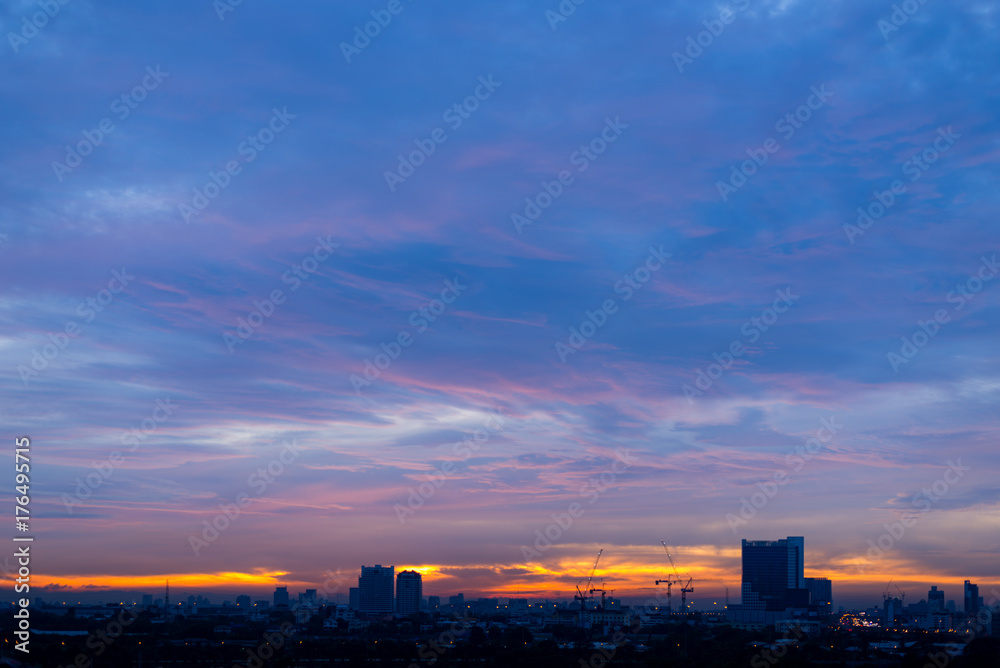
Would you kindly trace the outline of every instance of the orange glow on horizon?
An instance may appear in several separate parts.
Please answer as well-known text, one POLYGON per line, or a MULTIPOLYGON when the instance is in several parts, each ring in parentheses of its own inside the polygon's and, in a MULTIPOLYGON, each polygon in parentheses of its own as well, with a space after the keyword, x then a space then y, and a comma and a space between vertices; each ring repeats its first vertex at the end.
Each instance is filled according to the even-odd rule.
MULTIPOLYGON (((570 598, 578 585, 584 587, 593 565, 591 556, 568 557, 544 562, 501 564, 417 564, 396 566, 396 572, 411 570, 419 572, 424 579, 424 595, 445 595, 463 592, 470 596, 570 598)), ((288 572, 259 569, 250 572, 179 573, 130 576, 112 575, 54 575, 32 574, 32 588, 63 590, 135 590, 160 591, 168 579, 172 588, 193 590, 230 589, 240 586, 260 590, 281 586, 316 589, 317 584, 301 573, 295 581, 287 579, 288 572)), ((606 589, 616 597, 646 597, 666 594, 667 585, 656 585, 654 581, 676 576, 663 557, 646 548, 621 549, 601 560, 590 587, 606 589)), ((925 583, 948 587, 960 587, 964 577, 953 575, 937 575, 920 572, 914 564, 888 557, 868 564, 861 571, 854 560, 829 560, 824 567, 806 570, 806 576, 828 578, 834 582, 834 592, 865 589, 880 591, 890 579, 898 583, 925 583)), ((691 576, 695 591, 688 596, 689 600, 705 601, 722 600, 728 586, 731 603, 739 601, 741 577, 738 551, 707 552, 685 551, 674 554, 683 583, 691 576)), ((342 596, 356 583, 350 576, 336 593, 342 596)), ((982 579, 979 583, 983 590, 997 586, 982 579)), ((672 592, 674 598, 680 599, 680 587, 675 585, 672 592)))
POLYGON ((193 589, 217 587, 236 584, 251 586, 260 586, 290 584, 295 585, 305 585, 309 583, 292 583, 280 579, 287 572, 279 571, 260 571, 253 573, 227 572, 211 573, 167 574, 132 576, 104 575, 95 576, 91 575, 82 576, 72 575, 58 576, 32 575, 32 585, 40 588, 55 587, 62 589, 133 589, 140 588, 158 590, 164 587, 168 579, 172 587, 193 589))

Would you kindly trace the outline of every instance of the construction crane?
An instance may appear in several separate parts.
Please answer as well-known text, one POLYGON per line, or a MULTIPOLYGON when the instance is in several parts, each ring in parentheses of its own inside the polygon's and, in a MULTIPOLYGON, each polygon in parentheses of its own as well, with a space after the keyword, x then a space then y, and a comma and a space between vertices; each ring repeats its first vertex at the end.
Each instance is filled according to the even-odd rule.
POLYGON ((660 580, 656 580, 655 583, 657 586, 663 583, 667 584, 668 590, 667 592, 668 612, 672 612, 671 591, 671 587, 674 581, 670 579, 670 576, 668 575, 667 579, 660 580))
POLYGON ((593 592, 589 591, 598 563, 603 552, 602 548, 598 554, 591 572, 590 576, 587 581, 587 585, 581 591, 579 583, 576 587, 577 591, 577 595, 574 596, 574 600, 579 600, 581 604, 581 610, 586 610, 586 600, 589 598, 593 598, 593 592))
POLYGON ((682 612, 687 612, 688 610, 686 604, 686 594, 690 592, 694 592, 694 588, 691 586, 692 582, 692 578, 689 577, 687 584, 681 588, 682 596, 682 612))
POLYGON ((897 586, 899 585, 894 585, 894 586, 899 593, 900 595, 900 606, 902 607, 905 603, 905 598, 906 594, 897 586))
MULTIPOLYGON (((693 579, 689 577, 687 583, 681 587, 682 599, 682 612, 687 612, 686 601, 686 594, 695 590, 691 586, 693 579)), ((664 541, 661 540, 671 565, 677 578, 676 582, 680 584, 683 580, 676 568, 674 561, 664 541)))
MULTIPOLYGON (((668 613, 672 613, 672 603, 671 599, 672 595, 671 588, 675 581, 671 579, 670 574, 664 579, 659 579, 655 581, 656 586, 664 583, 668 586, 667 597, 667 603, 668 613)), ((669 559, 669 552, 662 540, 661 543, 669 559)), ((680 582, 679 578, 676 582, 680 582)))
POLYGON ((615 590, 605 590, 606 582, 602 582, 601 588, 591 588, 589 591, 592 596, 597 592, 601 592, 601 602, 600 609, 602 610, 606 609, 606 600, 605 598, 606 594, 613 594, 615 590))
POLYGON ((889 599, 892 586, 892 577, 883 592, 883 600, 885 601, 889 599))
POLYGON ((905 601, 905 597, 906 595, 904 591, 900 589, 898 585, 893 585, 893 579, 891 578, 885 589, 883 593, 883 600, 888 601, 889 599, 894 597, 891 593, 893 586, 899 594, 900 606, 902 606, 905 601))

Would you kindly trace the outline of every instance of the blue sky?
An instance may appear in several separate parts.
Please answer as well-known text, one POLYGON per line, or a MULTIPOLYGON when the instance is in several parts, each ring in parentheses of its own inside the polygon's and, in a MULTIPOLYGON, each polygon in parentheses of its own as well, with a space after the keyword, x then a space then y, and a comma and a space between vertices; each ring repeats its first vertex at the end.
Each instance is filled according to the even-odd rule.
POLYGON ((894 18, 892 3, 761 1, 694 3, 586 2, 557 22, 558 2, 452 3, 214 3, 207 0, 146 4, 69 0, 34 33, 25 27, 44 7, 34 2, 2 3, 0 159, 0 351, 8 433, 33 437, 33 505, 46 582, 52 589, 178 580, 193 587, 242 577, 247 584, 318 583, 323 572, 379 562, 422 567, 429 591, 568 592, 600 548, 619 589, 645 594, 662 565, 662 538, 712 596, 739 583, 739 539, 806 536, 807 572, 834 578, 847 600, 874 601, 889 577, 912 584, 996 583, 1000 494, 997 479, 998 169, 996 5, 981 2, 927 3, 894 18), (545 551, 528 561, 524 548, 575 501, 586 509, 545 551), (248 479, 294 440, 298 453, 263 490, 248 479), (242 492, 250 501, 211 543, 202 529, 242 492), (779 470, 789 477, 748 519, 739 511, 779 470), (917 520, 875 560, 865 555, 894 522, 917 520), (428 496, 418 491, 448 461, 453 469, 428 496), (487 437, 476 450, 459 448, 479 428, 487 437), (498 410, 503 426, 485 427, 498 410))

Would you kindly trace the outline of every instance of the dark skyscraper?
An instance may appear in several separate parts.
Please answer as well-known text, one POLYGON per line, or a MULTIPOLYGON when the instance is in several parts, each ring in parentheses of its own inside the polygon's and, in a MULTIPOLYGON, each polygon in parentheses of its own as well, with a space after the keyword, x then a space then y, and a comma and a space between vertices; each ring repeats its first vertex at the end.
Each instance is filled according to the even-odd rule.
POLYGON ((809 603, 809 595, 804 576, 804 537, 789 537, 778 541, 755 540, 742 540, 742 566, 743 570, 741 596, 742 604, 749 609, 776 611, 792 607, 806 607, 809 603))
POLYGON ((288 607, 289 601, 288 586, 280 586, 276 588, 273 597, 273 603, 275 607, 282 606, 288 607))
POLYGON ((394 613, 394 566, 384 567, 379 564, 371 567, 363 566, 359 581, 359 611, 363 613, 394 613))
POLYGON ((396 584, 396 611, 401 614, 413 614, 419 612, 422 600, 422 577, 420 573, 416 571, 403 571, 398 574, 396 584))
POLYGON ((943 590, 938 590, 937 586, 933 586, 928 592, 928 610, 931 612, 945 612, 945 599, 943 590))
POLYGON ((978 585, 971 583, 968 579, 964 583, 964 611, 968 614, 973 614, 977 612, 979 608, 979 590, 978 585))
POLYGON ((816 607, 821 614, 832 612, 832 584, 830 580, 825 578, 804 578, 805 587, 809 592, 809 604, 816 607))
POLYGON ((358 611, 360 610, 360 597, 359 588, 355 587, 350 587, 349 592, 348 605, 351 610, 358 611))

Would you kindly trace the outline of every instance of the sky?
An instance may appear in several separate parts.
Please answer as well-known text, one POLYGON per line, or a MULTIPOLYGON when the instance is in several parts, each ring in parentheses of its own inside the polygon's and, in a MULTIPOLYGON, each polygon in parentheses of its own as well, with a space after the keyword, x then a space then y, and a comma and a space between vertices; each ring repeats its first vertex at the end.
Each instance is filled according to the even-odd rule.
MULTIPOLYGON (((364 563, 421 570, 425 594, 570 597, 604 549, 595 579, 624 596, 651 596, 671 570, 662 540, 700 608, 739 597, 741 540, 804 536, 806 576, 832 578, 835 605, 874 605, 891 578, 916 602, 933 583, 961 604, 964 579, 1000 591, 999 310, 997 4, 987 2, 915 3, 792 0, 446 3, 412 0, 343 3, 185 0, 165 3, 0 2, 0 277, 0 379, 6 440, 29 436, 33 592, 45 598, 118 590, 259 592, 327 585, 342 596, 364 563)), ((16 493, 9 473, 0 488, 16 493)))

